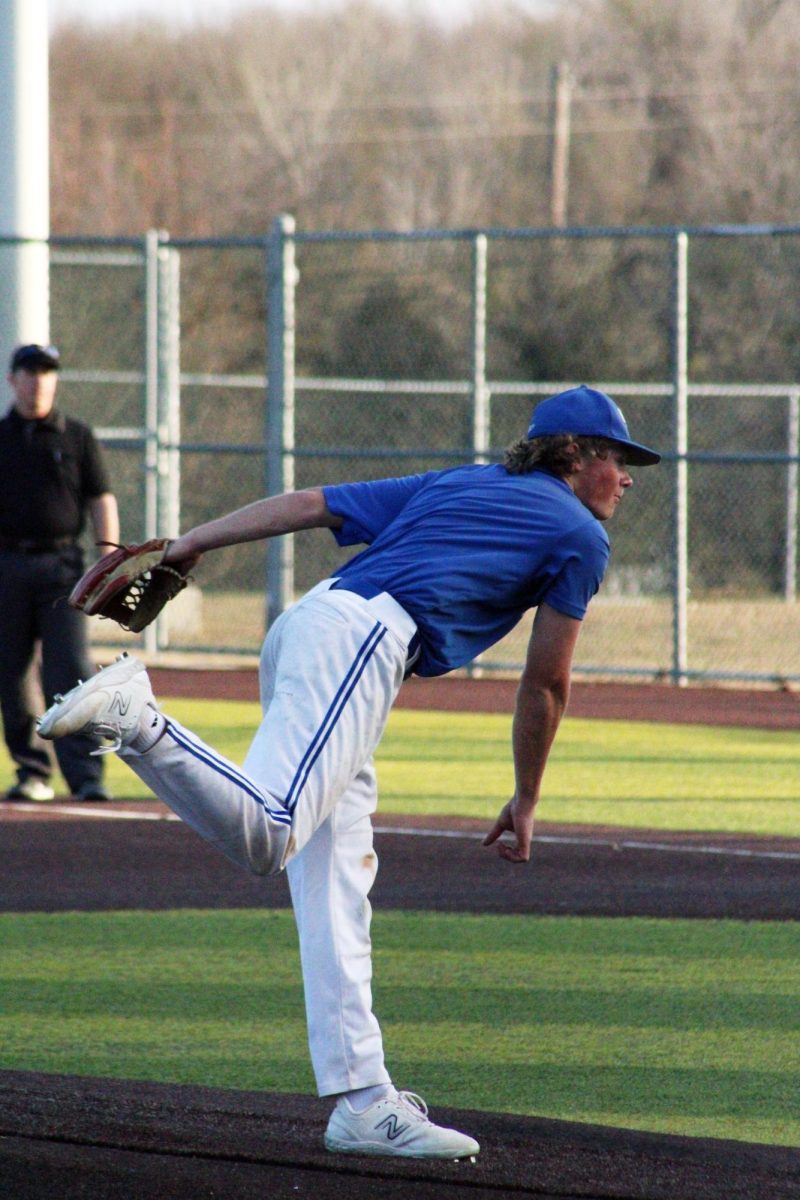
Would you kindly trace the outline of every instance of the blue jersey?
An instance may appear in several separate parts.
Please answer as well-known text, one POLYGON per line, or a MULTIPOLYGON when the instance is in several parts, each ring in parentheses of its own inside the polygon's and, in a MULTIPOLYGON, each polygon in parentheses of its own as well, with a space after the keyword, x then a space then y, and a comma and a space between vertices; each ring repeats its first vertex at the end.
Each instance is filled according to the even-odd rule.
POLYGON ((606 531, 563 480, 542 469, 516 476, 499 465, 470 465, 413 476, 324 487, 328 510, 344 519, 341 528, 332 532, 342 547, 364 543, 368 546, 338 571, 343 584, 366 595, 387 591, 416 621, 421 639, 421 653, 414 670, 418 675, 437 676, 466 664, 509 632, 528 609, 544 602, 563 614, 580 620, 599 586, 608 561, 609 547, 606 531))

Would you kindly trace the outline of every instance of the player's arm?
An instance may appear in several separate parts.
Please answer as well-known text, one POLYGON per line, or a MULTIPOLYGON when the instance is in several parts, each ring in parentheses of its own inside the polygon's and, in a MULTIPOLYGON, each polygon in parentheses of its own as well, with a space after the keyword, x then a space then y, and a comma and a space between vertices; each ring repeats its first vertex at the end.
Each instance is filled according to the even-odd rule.
POLYGON ((504 807, 483 843, 488 846, 496 843, 499 854, 508 861, 516 863, 529 861, 535 808, 539 799, 543 775, 550 750, 568 701, 572 659, 582 623, 542 603, 535 617, 524 668, 517 694, 512 735, 515 776, 515 794, 504 807), (497 841, 505 831, 515 835, 515 843, 497 841))
POLYGON ((176 564, 193 564, 206 551, 236 544, 273 537, 301 530, 321 527, 336 528, 341 524, 341 518, 329 512, 322 488, 314 488, 294 493, 288 493, 263 499, 190 530, 172 542, 164 560, 176 564))
POLYGON ((117 501, 112 492, 105 492, 88 500, 88 509, 96 543, 106 543, 114 545, 119 544, 120 534, 120 528, 117 501))

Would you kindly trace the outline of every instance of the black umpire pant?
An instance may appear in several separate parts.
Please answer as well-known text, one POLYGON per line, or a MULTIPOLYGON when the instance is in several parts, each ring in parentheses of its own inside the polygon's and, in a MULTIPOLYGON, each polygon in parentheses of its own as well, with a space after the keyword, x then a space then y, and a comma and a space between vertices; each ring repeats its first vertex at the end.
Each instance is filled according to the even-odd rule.
MULTIPOLYGON (((67 597, 84 570, 82 553, 78 545, 69 545, 51 553, 27 553, 0 549, 0 705, 6 745, 17 766, 19 780, 34 776, 49 780, 52 767, 46 747, 35 737, 35 716, 31 711, 26 680, 37 642, 41 642, 41 683, 47 707, 58 692, 63 694, 95 672, 88 654, 87 619, 68 604, 67 597)), ((59 767, 73 794, 84 784, 101 782, 103 759, 89 756, 99 741, 82 734, 54 741, 59 767)))

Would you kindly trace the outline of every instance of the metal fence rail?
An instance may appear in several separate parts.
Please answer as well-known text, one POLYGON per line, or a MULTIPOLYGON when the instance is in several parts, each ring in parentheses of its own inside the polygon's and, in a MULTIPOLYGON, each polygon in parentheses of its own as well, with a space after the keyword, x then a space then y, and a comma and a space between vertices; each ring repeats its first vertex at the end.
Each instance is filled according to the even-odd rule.
MULTIPOLYGON (((601 595, 593 602, 579 647, 577 669, 588 676, 765 682, 800 680, 800 649, 796 649, 798 470, 800 466, 800 339, 794 300, 800 263, 800 226, 664 228, 304 232, 282 216, 265 238, 177 239, 155 230, 138 239, 56 238, 50 242, 52 332, 65 361, 61 389, 64 407, 92 422, 107 447, 127 538, 168 534, 269 491, 495 459, 523 430, 536 399, 581 381, 598 385, 621 401, 635 435, 664 451, 664 466, 643 474, 611 529, 612 565, 601 595)), ((255 654, 266 623, 341 556, 324 534, 300 534, 259 546, 220 552, 204 564, 197 614, 148 631, 145 649, 255 654)), ((524 659, 527 623, 481 660, 481 670, 517 670, 524 659)))

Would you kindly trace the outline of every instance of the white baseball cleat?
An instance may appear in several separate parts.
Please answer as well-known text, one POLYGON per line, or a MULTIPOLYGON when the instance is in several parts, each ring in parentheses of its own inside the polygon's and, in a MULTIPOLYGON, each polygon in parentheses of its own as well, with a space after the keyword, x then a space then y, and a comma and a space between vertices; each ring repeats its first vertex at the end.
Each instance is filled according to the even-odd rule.
POLYGON ((77 733, 86 733, 110 740, 111 744, 95 750, 92 754, 106 753, 118 750, 129 744, 139 731, 139 722, 143 709, 149 704, 157 708, 144 664, 124 652, 113 664, 101 670, 90 679, 78 685, 64 696, 56 696, 54 703, 38 721, 37 730, 42 738, 53 739, 77 733))
POLYGON ((355 1112, 345 1097, 340 1097, 331 1115, 324 1137, 325 1148, 330 1151, 356 1154, 446 1159, 470 1158, 478 1154, 480 1147, 476 1140, 455 1130, 438 1126, 428 1119, 426 1102, 412 1092, 394 1092, 359 1113, 355 1112))

